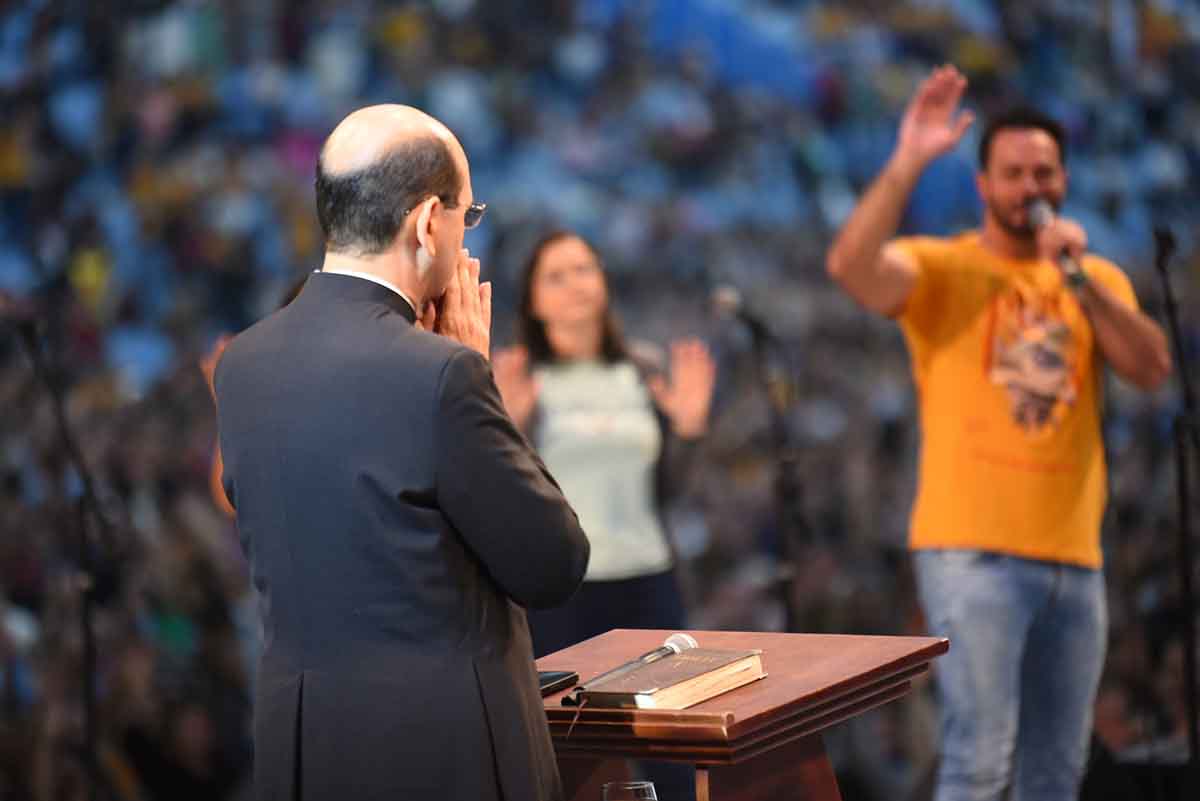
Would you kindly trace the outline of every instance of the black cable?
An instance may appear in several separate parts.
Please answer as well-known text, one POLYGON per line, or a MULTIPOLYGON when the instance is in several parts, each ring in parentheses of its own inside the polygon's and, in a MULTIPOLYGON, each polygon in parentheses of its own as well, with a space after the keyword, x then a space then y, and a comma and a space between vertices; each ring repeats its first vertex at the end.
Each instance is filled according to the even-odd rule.
POLYGON ((788 351, 764 324, 754 325, 746 323, 747 317, 742 321, 751 334, 756 371, 769 409, 771 438, 771 450, 775 471, 773 486, 778 542, 782 564, 777 577, 778 591, 784 606, 785 618, 784 631, 798 631, 800 622, 793 591, 802 547, 812 544, 813 535, 803 511, 803 489, 799 476, 799 448, 792 433, 788 415, 796 395, 795 373, 788 351), (784 364, 778 369, 782 376, 773 380, 770 363, 772 355, 784 364))
POLYGON ((70 465, 74 468, 81 483, 82 491, 75 508, 79 571, 80 611, 79 622, 82 634, 83 655, 81 661, 80 685, 82 694, 84 733, 82 749, 85 770, 89 783, 89 799, 97 801, 100 784, 99 766, 97 757, 98 725, 96 690, 97 659, 94 620, 95 592, 95 560, 88 533, 90 522, 96 523, 103 542, 111 542, 112 527, 104 515, 95 493, 95 483, 70 426, 65 410, 63 384, 43 351, 35 319, 27 319, 16 322, 18 333, 32 364, 35 378, 41 382, 50 398, 57 431, 70 465))
POLYGON ((1180 603, 1183 611, 1184 665, 1183 681, 1188 743, 1188 778, 1194 781, 1194 775, 1200 771, 1200 706, 1197 699, 1196 630, 1196 602, 1192 584, 1194 559, 1193 546, 1191 484, 1191 460, 1200 450, 1200 428, 1196 414, 1196 398, 1190 374, 1175 297, 1169 277, 1168 266, 1175 248, 1175 239, 1169 230, 1159 228, 1154 231, 1156 246, 1155 265, 1161 280, 1168 330, 1174 350, 1177 376, 1183 399, 1182 411, 1176 413, 1173 426, 1174 432, 1177 479, 1178 543, 1178 573, 1180 581, 1180 603))

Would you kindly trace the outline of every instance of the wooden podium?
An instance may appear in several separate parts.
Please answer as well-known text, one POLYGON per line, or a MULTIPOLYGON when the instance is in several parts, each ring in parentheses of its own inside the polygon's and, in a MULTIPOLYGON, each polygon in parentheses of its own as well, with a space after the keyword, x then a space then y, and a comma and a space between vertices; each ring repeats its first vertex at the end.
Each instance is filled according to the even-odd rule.
MULTIPOLYGON (((692 631, 701 647, 724 649, 761 649, 766 678, 683 710, 624 710, 563 707, 560 702, 567 690, 543 699, 568 799, 599 801, 601 783, 626 776, 626 757, 694 763, 698 801, 799 801, 842 801, 820 734, 821 730, 907 694, 913 678, 926 672, 932 659, 948 650, 949 641, 943 638, 692 631)), ((671 630, 614 630, 539 659, 537 665, 540 670, 575 670, 582 681, 660 646, 671 630)))

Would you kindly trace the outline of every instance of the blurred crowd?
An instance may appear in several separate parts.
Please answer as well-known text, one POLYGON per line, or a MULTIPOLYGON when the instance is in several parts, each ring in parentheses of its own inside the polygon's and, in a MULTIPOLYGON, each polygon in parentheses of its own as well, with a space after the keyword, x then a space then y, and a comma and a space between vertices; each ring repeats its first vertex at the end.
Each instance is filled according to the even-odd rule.
MULTIPOLYGON (((0 340, 0 799, 83 799, 81 589, 96 599, 99 764, 111 799, 234 799, 247 790, 249 687, 256 644, 254 606, 233 524, 213 505, 207 482, 215 432, 212 405, 198 364, 218 335, 240 330, 277 306, 288 287, 320 264, 322 245, 312 205, 313 164, 323 137, 348 110, 372 102, 410 102, 444 120, 463 140, 488 220, 466 240, 495 286, 495 343, 510 341, 517 273, 532 241, 553 223, 583 231, 604 255, 626 331, 654 342, 692 334, 708 340, 720 366, 712 429, 686 491, 670 511, 693 628, 780 629, 791 612, 797 630, 901 635, 923 632, 904 547, 917 444, 912 389, 899 332, 858 310, 825 279, 822 256, 832 233, 889 153, 902 103, 929 67, 951 60, 970 78, 969 103, 983 115, 1023 98, 1060 117, 1069 129, 1070 214, 1085 224, 1094 250, 1123 264, 1147 309, 1162 320, 1152 230, 1169 225, 1181 246, 1174 263, 1188 352, 1197 348, 1196 281, 1200 246, 1200 7, 1189 0, 1012 0, 433 0, 370 3, 365 0, 129 0, 121 2, 0 1, 0 290, 11 315, 34 319, 109 525, 87 525, 91 582, 81 581, 80 480, 58 435, 50 402, 10 321, 0 340), (730 284, 774 335, 761 350, 746 326, 713 313, 709 296, 730 284), (772 414, 781 413, 796 451, 781 469, 772 414), (780 469, 798 491, 777 502, 780 469)), ((1112 638, 1096 716, 1099 743, 1126 759, 1177 761, 1184 746, 1183 661, 1170 426, 1181 401, 1174 388, 1147 397, 1113 381, 1106 420, 1112 492, 1105 534, 1112 638)), ((918 790, 933 758, 929 693, 923 689, 829 738, 848 799, 902 798, 918 790)), ((906 215, 905 231, 948 233, 978 220, 970 145, 927 172, 906 215)))

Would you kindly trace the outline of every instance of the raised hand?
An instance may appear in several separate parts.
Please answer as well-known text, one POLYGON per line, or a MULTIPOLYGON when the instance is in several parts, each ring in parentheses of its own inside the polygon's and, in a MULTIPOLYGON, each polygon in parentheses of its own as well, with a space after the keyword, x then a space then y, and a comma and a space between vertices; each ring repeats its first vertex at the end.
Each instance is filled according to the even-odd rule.
POLYGON ((422 326, 432 323, 434 332, 451 338, 479 352, 485 359, 489 359, 490 341, 492 288, 490 282, 479 283, 480 267, 479 259, 471 258, 468 250, 464 248, 460 251, 457 265, 440 304, 440 309, 424 309, 421 319, 422 326))
POLYGON ((921 83, 906 109, 900 127, 897 153, 912 159, 921 168, 957 145, 975 118, 970 111, 960 111, 959 105, 968 81, 955 67, 947 65, 935 70, 921 83))
POLYGON ((658 405, 671 422, 673 430, 679 437, 690 438, 706 432, 716 372, 715 364, 704 344, 695 338, 672 342, 670 353, 670 381, 662 376, 652 376, 648 381, 648 386, 658 405))
POLYGON ((507 412, 518 428, 524 429, 528 423, 536 404, 540 388, 539 382, 530 374, 527 349, 522 346, 514 346, 494 351, 492 358, 493 375, 507 412))

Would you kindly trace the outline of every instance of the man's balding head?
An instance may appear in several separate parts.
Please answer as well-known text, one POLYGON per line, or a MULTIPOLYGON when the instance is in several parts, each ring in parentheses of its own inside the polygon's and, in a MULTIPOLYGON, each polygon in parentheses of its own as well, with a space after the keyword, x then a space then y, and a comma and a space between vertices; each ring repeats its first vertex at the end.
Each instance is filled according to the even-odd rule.
POLYGON ((432 137, 444 142, 452 151, 459 148, 456 138, 442 123, 420 110, 409 106, 393 104, 364 107, 353 112, 342 120, 327 139, 322 149, 321 158, 326 170, 332 174, 347 173, 367 168, 387 155, 393 147, 407 141, 432 137))
POLYGON ((466 164, 465 154, 453 134, 437 120, 414 108, 398 105, 381 105, 362 108, 347 116, 328 137, 319 156, 316 173, 316 201, 318 217, 330 252, 366 256, 378 255, 389 248, 404 225, 405 211, 434 195, 450 209, 459 205, 466 164))

